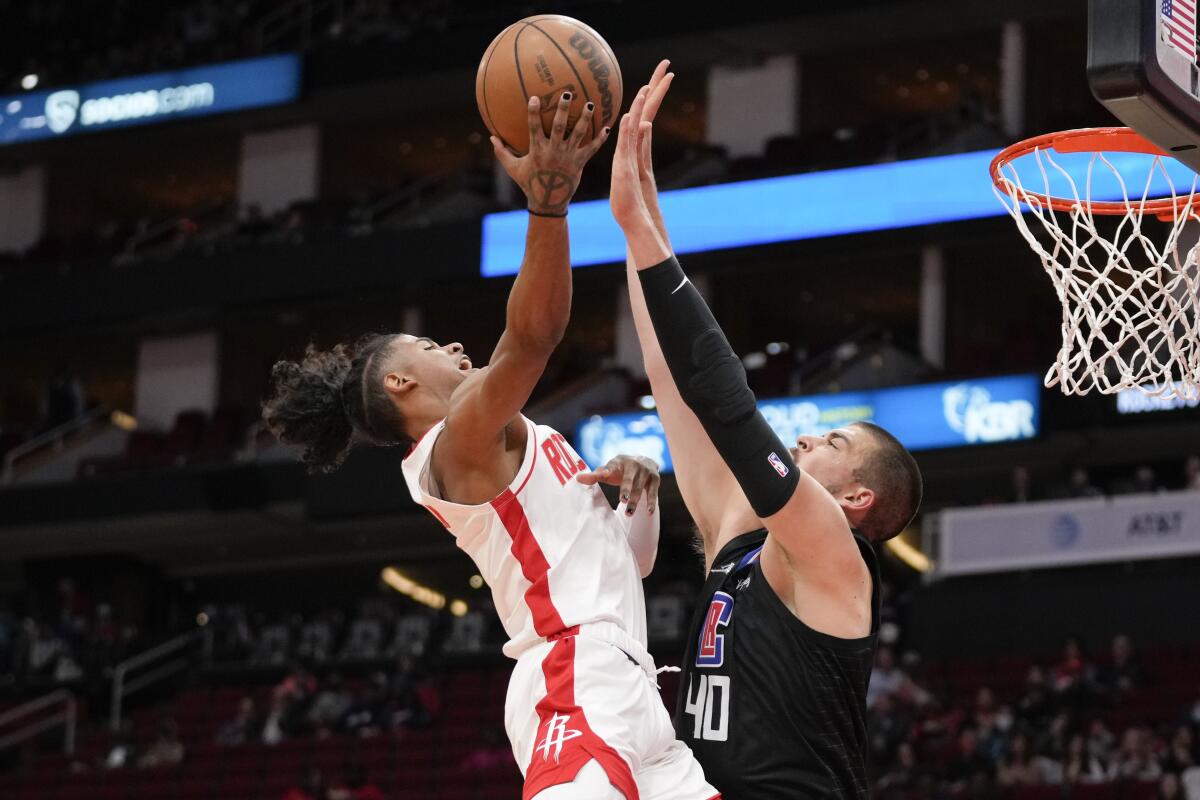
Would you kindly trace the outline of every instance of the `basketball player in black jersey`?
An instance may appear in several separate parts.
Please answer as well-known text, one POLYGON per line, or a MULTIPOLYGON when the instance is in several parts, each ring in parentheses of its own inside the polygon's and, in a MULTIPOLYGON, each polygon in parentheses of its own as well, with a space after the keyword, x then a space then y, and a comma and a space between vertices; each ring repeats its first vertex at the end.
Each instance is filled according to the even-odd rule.
POLYGON ((872 544, 894 537, 913 519, 923 486, 917 464, 896 439, 880 427, 861 422, 819 436, 800 436, 793 447, 784 446, 758 411, 742 366, 704 302, 674 259, 659 209, 650 156, 652 121, 672 78, 664 61, 653 75, 641 116, 622 119, 614 161, 610 203, 627 241, 630 296, 647 371, 672 454, 680 489, 702 537, 708 574, 690 632, 676 718, 677 735, 693 749, 711 783, 729 800, 783 800, 867 797, 865 703, 879 620, 879 571, 872 544))

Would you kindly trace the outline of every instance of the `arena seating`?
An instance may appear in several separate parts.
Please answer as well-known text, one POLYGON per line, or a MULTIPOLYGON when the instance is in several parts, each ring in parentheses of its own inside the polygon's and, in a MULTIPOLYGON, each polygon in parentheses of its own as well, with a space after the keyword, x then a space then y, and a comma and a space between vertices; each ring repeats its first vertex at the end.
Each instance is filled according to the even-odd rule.
MULTIPOLYGON (((176 719, 187 754, 182 765, 176 769, 95 771, 94 764, 102 759, 112 739, 104 729, 85 734, 73 759, 58 754, 43 754, 26 777, 0 777, 0 796, 17 800, 105 800, 150 798, 276 800, 298 781, 305 768, 316 765, 335 780, 346 764, 362 764, 373 782, 392 800, 496 800, 519 797, 521 776, 506 757, 502 766, 475 771, 463 765, 467 755, 485 743, 485 732, 501 730, 505 690, 511 665, 506 663, 453 669, 440 677, 440 713, 430 729, 401 731, 368 738, 341 737, 289 739, 273 747, 258 743, 224 748, 213 743, 218 728, 233 716, 239 699, 248 695, 264 702, 270 688, 262 684, 198 686, 187 690, 168 706, 141 710, 132 715, 135 740, 148 741, 164 713, 176 719), (86 771, 70 768, 71 763, 90 765, 86 771)), ((1169 725, 1196 699, 1196 664, 1200 662, 1200 646, 1148 648, 1141 656, 1153 668, 1148 685, 1127 695, 1118 704, 1098 706, 1090 715, 1104 720, 1115 733, 1132 724, 1169 725)), ((1052 662, 1029 655, 982 660, 964 659, 923 665, 914 677, 942 700, 940 711, 948 716, 968 707, 980 686, 991 686, 1003 703, 1016 698, 1031 664, 1052 662)), ((1138 800, 1155 797, 1156 783, 1132 782, 1072 786, 1066 794, 1061 786, 1018 787, 1005 796, 1013 800, 1055 800, 1066 797, 1088 800, 1138 800)), ((930 740, 921 750, 921 764, 937 768, 945 764, 949 753, 946 738, 930 740)), ((678 686, 677 674, 660 675, 664 700, 672 707, 678 686)))
POLYGON ((124 452, 116 456, 86 458, 80 461, 77 470, 78 477, 87 478, 113 473, 185 466, 230 459, 241 443, 245 434, 244 411, 235 407, 224 406, 217 409, 210 420, 202 411, 188 410, 178 414, 171 429, 165 433, 138 430, 130 433, 124 452))

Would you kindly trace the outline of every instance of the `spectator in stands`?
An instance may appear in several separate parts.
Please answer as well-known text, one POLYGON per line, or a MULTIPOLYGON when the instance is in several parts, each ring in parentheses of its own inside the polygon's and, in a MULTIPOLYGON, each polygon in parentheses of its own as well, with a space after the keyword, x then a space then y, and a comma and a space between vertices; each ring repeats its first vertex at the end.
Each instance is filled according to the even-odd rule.
POLYGON ((177 726, 173 720, 164 720, 160 723, 158 734, 155 740, 145 751, 138 760, 138 768, 154 768, 175 766, 182 762, 185 752, 184 745, 179 741, 177 726))
POLYGON ((1178 775, 1171 773, 1167 773, 1160 779, 1155 796, 1156 800, 1188 800, 1187 794, 1185 795, 1178 775))
POLYGON ((396 728, 400 727, 421 728, 429 727, 433 720, 432 713, 421 696, 422 679, 418 672, 417 664, 413 657, 403 653, 397 659, 396 669, 388 688, 388 696, 392 707, 391 718, 391 727, 396 728))
POLYGON ((909 736, 913 721, 911 714, 897 703, 893 694, 885 693, 878 697, 874 706, 869 709, 867 717, 867 732, 869 744, 870 763, 885 764, 890 762, 899 745, 909 736))
POLYGON ((1089 755, 1103 763, 1107 763, 1116 740, 1114 735, 1101 719, 1093 719, 1089 726, 1087 737, 1087 750, 1089 755))
POLYGON ((309 766, 300 782, 285 793, 282 800, 331 800, 328 792, 323 774, 319 768, 309 766))
POLYGON ((980 750, 978 738, 973 729, 965 728, 959 733, 955 755, 946 766, 944 776, 952 791, 959 792, 965 791, 968 796, 979 794, 981 789, 988 787, 994 781, 995 765, 980 750))
POLYGON ((240 745, 256 739, 262 730, 262 723, 258 718, 253 698, 246 696, 239 701, 238 707, 235 717, 220 728, 215 739, 217 744, 228 746, 240 745))
POLYGON ((1200 491, 1200 455, 1191 455, 1186 459, 1184 467, 1184 489, 1196 491, 1200 491))
POLYGON ((1051 718, 1046 726, 1038 731, 1035 741, 1035 751, 1042 755, 1060 761, 1065 758, 1071 721, 1071 717, 1068 712, 1062 711, 1051 718))
POLYGON ((352 702, 342 720, 342 729, 347 733, 365 738, 379 734, 387 723, 387 679, 382 673, 375 673, 371 678, 369 685, 355 692, 352 702))
POLYGON ((329 800, 386 800, 385 796, 382 791, 368 780, 366 769, 360 764, 347 764, 344 779, 341 784, 330 789, 328 794, 329 800))
POLYGON ((1048 721, 1053 712, 1054 705, 1052 696, 1048 687, 1048 681, 1045 671, 1038 665, 1031 665, 1027 671, 1024 690, 1017 702, 1016 709, 1018 717, 1028 726, 1041 727, 1048 721))
POLYGON ((1111 758, 1108 769, 1109 780, 1130 780, 1145 781, 1156 780, 1162 775, 1162 770, 1152 751, 1149 731, 1139 727, 1131 727, 1125 731, 1121 738, 1121 745, 1111 758))
POLYGON ((1076 499, 1098 497, 1102 496, 1101 490, 1092 483, 1087 469, 1081 466, 1076 466, 1070 470, 1067 483, 1061 494, 1064 498, 1076 499))
POLYGON ((327 738, 350 708, 352 699, 339 674, 334 672, 318 692, 308 712, 308 721, 319 738, 327 738))
POLYGON ((1151 494, 1165 491, 1165 487, 1160 484, 1153 468, 1147 465, 1142 465, 1137 467, 1131 479, 1120 480, 1113 484, 1113 494, 1151 494))
POLYGON ((1066 757, 1063 764, 1063 782, 1068 784, 1091 783, 1097 783, 1106 780, 1106 773, 1102 760, 1089 751, 1085 737, 1081 734, 1076 733, 1069 739, 1066 757))
POLYGON ((866 701, 868 709, 872 708, 878 701, 880 697, 886 694, 895 694, 908 679, 906 673, 896 665, 894 653, 891 647, 880 646, 876 654, 876 663, 871 675, 866 697, 866 701))
POLYGON ((1061 703, 1078 710, 1089 705, 1094 698, 1095 690, 1095 668, 1086 657, 1081 640, 1075 637, 1068 637, 1064 644, 1062 658, 1052 671, 1052 688, 1061 703))
POLYGON ((306 721, 307 712, 318 686, 315 676, 299 663, 295 663, 285 678, 272 689, 273 701, 279 701, 281 705, 280 723, 285 734, 291 735, 303 728, 306 721))
POLYGON ((902 742, 897 748, 895 762, 876 783, 875 792, 876 800, 888 800, 918 796, 917 792, 926 777, 925 772, 918 766, 915 749, 910 742, 902 742))
POLYGON ((287 738, 286 721, 288 706, 286 700, 278 696, 273 696, 268 714, 264 721, 261 731, 261 738, 263 743, 269 745, 275 745, 287 738))
POLYGON ((1181 725, 1176 728, 1168 746, 1163 765, 1166 771, 1181 774, 1198 765, 1194 734, 1191 727, 1185 725, 1181 725))
POLYGON ((1014 503, 1025 503, 1036 499, 1033 488, 1029 469, 1023 465, 1017 465, 1012 472, 1010 493, 1007 502, 1014 503))
POLYGON ((1184 772, 1180 777, 1181 782, 1185 796, 1193 800, 1200 797, 1200 767, 1192 767, 1184 772))
POLYGON ((1006 708, 1003 713, 997 707, 993 690, 985 685, 976 692, 975 704, 972 710, 970 723, 979 739, 981 751, 995 762, 1002 757, 1008 745, 1007 733, 1012 721, 1010 713, 1006 708))
POLYGON ((1131 639, 1128 635, 1118 634, 1112 641, 1110 656, 1110 662, 1099 671, 1099 683, 1106 691, 1115 696, 1131 691, 1144 683, 1144 672, 1134 653, 1131 639))
POLYGON ((996 772, 996 779, 998 784, 1005 787, 1039 784, 1043 782, 1042 774, 1031 753, 1028 738, 1023 734, 1018 733, 1011 740, 1007 754, 998 761, 996 772))

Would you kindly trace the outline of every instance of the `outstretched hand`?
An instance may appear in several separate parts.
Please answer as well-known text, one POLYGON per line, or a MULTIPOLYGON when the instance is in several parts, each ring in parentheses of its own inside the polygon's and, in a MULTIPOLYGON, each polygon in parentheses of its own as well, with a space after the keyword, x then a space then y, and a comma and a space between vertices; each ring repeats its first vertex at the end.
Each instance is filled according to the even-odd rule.
POLYGON ((549 136, 544 132, 540 111, 540 100, 537 96, 531 97, 527 106, 530 148, 525 156, 516 156, 494 135, 491 140, 497 159, 526 195, 530 212, 553 216, 563 215, 578 186, 583 167, 607 140, 610 131, 607 127, 598 135, 589 139, 595 107, 593 103, 587 103, 571 131, 567 131, 571 95, 566 91, 560 98, 549 136))
POLYGON ((643 457, 621 455, 615 457, 602 467, 594 471, 581 473, 575 477, 581 484, 590 485, 601 483, 620 487, 620 501, 626 504, 626 515, 632 516, 644 493, 646 500, 648 513, 653 514, 657 503, 659 486, 661 482, 658 466, 653 460, 643 457))
POLYGON ((620 120, 611 174, 610 207, 616 222, 628 233, 632 227, 651 222, 641 189, 638 147, 639 130, 648 93, 648 87, 642 87, 635 97, 630 109, 620 120))
POLYGON ((614 217, 623 228, 645 221, 652 221, 665 242, 666 237, 659 207, 652 157, 652 142, 653 122, 675 75, 668 72, 669 60, 663 60, 657 66, 648 83, 640 89, 629 111, 621 120, 613 166, 610 200, 614 217))
POLYGON ((652 152, 653 123, 674 78, 674 73, 668 72, 671 61, 664 59, 657 66, 647 86, 647 96, 639 124, 638 151, 639 181, 642 193, 643 201, 663 241, 669 245, 669 240, 658 203, 658 193, 653 169, 652 152))

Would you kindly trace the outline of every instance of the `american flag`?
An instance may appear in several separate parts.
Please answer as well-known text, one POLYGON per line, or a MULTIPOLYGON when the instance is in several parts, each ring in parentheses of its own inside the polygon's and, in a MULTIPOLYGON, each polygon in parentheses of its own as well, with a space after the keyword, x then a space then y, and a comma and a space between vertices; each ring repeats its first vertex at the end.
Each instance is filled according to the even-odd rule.
POLYGON ((1183 52, 1195 63, 1197 56, 1196 0, 1162 0, 1162 15, 1165 25, 1164 36, 1171 44, 1183 52))

